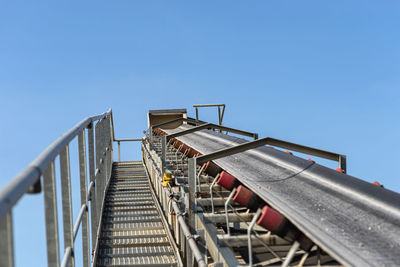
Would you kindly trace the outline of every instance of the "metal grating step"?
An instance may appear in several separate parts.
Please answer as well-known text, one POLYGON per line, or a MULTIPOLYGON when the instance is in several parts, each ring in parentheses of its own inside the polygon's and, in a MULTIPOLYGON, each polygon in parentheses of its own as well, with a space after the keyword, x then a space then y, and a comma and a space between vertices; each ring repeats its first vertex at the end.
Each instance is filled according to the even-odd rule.
POLYGON ((159 256, 166 255, 170 256, 174 255, 172 248, 169 246, 155 246, 133 247, 110 247, 104 246, 104 248, 100 249, 100 254, 104 256, 108 256, 110 257, 111 255, 116 256, 116 255, 121 256, 128 256, 132 257, 139 256, 159 256))
POLYGON ((146 222, 156 222, 160 221, 160 220, 159 216, 125 216, 121 217, 104 217, 103 220, 104 223, 127 223, 146 222))
POLYGON ((175 256, 161 255, 163 256, 148 256, 126 257, 100 257, 98 260, 98 266, 161 266, 177 266, 177 264, 175 256))
POLYGON ((140 229, 134 229, 136 230, 131 230, 111 231, 103 231, 101 234, 102 237, 110 237, 108 238, 117 237, 127 237, 134 236, 139 237, 143 236, 143 237, 147 236, 156 235, 166 235, 166 233, 164 229, 146 229, 142 230, 140 229))
POLYGON ((99 245, 96 266, 177 266, 177 259, 153 199, 150 186, 142 164, 138 162, 134 164, 130 163, 114 163, 113 166, 112 176, 105 199, 102 221, 102 229, 99 239, 99 245))
POLYGON ((103 212, 103 216, 108 217, 117 217, 132 216, 130 217, 139 216, 158 216, 158 212, 154 209, 152 210, 147 210, 129 211, 107 211, 103 212))
POLYGON ((164 246, 169 245, 169 241, 166 235, 153 235, 155 236, 147 237, 141 237, 143 236, 135 237, 127 237, 109 238, 105 237, 100 239, 100 244, 102 245, 106 245, 110 247, 122 247, 133 246, 137 247, 152 246, 164 246))

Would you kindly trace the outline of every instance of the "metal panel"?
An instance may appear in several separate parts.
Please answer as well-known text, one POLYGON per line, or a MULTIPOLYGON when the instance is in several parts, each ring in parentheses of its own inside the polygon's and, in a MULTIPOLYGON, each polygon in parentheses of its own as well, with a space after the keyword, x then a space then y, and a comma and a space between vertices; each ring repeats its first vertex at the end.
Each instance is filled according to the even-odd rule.
POLYGON ((13 267, 14 265, 14 254, 13 235, 12 218, 12 214, 10 210, 4 218, 0 220, 0 237, 1 235, 0 242, 0 266, 3 267, 13 267))
MULTIPOLYGON (((86 156, 86 143, 85 132, 84 130, 79 134, 78 139, 79 162, 80 178, 80 185, 81 201, 81 205, 88 204, 87 193, 87 179, 86 156)), ((87 205, 82 217, 82 246, 83 262, 83 266, 90 266, 90 246, 89 225, 88 210, 87 205)))
POLYGON ((59 238, 58 231, 57 208, 57 199, 56 192, 55 175, 54 162, 51 162, 50 164, 44 172, 43 177, 44 199, 45 215, 46 229, 47 251, 48 266, 55 267, 59 266, 60 262, 59 251, 59 238))
MULTIPOLYGON (((73 231, 72 212, 71 193, 70 168, 69 149, 68 145, 60 152, 60 171, 61 177, 62 199, 63 218, 64 240, 64 246, 65 252, 68 247, 73 248, 73 231)), ((74 267, 74 259, 73 254, 68 262, 68 267, 74 267)))
POLYGON ((97 203, 95 189, 96 185, 95 176, 95 167, 94 152, 95 154, 94 145, 94 133, 93 124, 91 124, 87 131, 88 131, 88 148, 89 170, 90 182, 94 182, 94 186, 91 191, 90 196, 91 205, 90 206, 91 226, 92 248, 96 242, 97 229, 96 226, 97 217, 96 208, 97 203))

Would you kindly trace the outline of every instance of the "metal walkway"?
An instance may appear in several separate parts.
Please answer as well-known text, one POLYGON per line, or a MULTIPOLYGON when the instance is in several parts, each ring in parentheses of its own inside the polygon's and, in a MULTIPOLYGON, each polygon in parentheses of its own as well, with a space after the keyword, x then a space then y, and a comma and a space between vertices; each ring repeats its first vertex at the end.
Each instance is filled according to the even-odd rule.
POLYGON ((97 259, 97 266, 177 266, 177 258, 174 252, 174 247, 166 230, 152 194, 150 185, 141 161, 137 162, 126 162, 114 163, 110 183, 106 195, 104 205, 101 233, 99 237, 99 247, 97 259))

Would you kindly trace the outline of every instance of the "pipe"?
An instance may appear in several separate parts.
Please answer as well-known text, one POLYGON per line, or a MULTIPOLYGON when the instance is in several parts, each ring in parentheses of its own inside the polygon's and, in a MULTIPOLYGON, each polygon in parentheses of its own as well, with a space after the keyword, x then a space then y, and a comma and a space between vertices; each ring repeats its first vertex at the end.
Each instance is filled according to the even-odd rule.
POLYGON ((197 262, 199 267, 207 267, 207 265, 202 255, 202 254, 197 246, 197 244, 190 231, 190 230, 186 224, 181 212, 175 200, 173 198, 172 201, 172 206, 177 217, 178 221, 185 236, 197 262))
POLYGON ((226 218, 227 232, 228 236, 230 236, 229 218, 228 213, 228 206, 233 197, 236 192, 236 188, 233 188, 233 189, 225 203, 225 214, 226 218))
POLYGON ((213 214, 215 213, 213 199, 213 187, 218 179, 219 179, 219 174, 217 174, 217 175, 213 181, 210 186, 210 195, 211 199, 212 213, 213 214))
POLYGON ((248 228, 248 242, 249 260, 249 266, 251 267, 253 262, 253 258, 252 247, 251 233, 262 211, 261 209, 258 209, 251 222, 248 228))
POLYGON ((295 241, 289 251, 285 260, 282 264, 281 266, 284 267, 288 267, 291 261, 295 255, 296 252, 300 245, 297 241, 295 241))

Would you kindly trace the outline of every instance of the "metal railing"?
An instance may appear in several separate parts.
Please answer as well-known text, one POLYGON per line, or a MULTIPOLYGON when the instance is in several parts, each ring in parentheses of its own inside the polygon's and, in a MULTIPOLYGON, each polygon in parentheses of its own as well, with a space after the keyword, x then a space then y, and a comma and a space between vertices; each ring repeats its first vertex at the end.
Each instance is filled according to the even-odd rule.
POLYGON ((95 262, 96 252, 91 260, 90 241, 95 252, 98 245, 98 237, 101 226, 101 219, 104 195, 110 178, 113 159, 113 150, 114 132, 111 109, 103 114, 86 118, 80 122, 59 138, 44 151, 26 168, 20 173, 0 191, 0 258, 1 266, 14 267, 14 256, 12 222, 12 210, 16 203, 27 193, 39 193, 43 190, 45 213, 45 217, 47 252, 47 261, 49 266, 74 266, 74 242, 80 227, 82 227, 83 266, 89 266, 95 262), (78 140, 81 207, 76 221, 72 225, 71 177, 70 166, 69 143, 77 137, 78 140), (62 201, 63 232, 64 244, 64 254, 60 265, 58 224, 55 161, 59 155, 62 201), (91 220, 91 225, 89 225, 89 209, 91 220), (87 176, 89 168, 89 180, 87 176))

